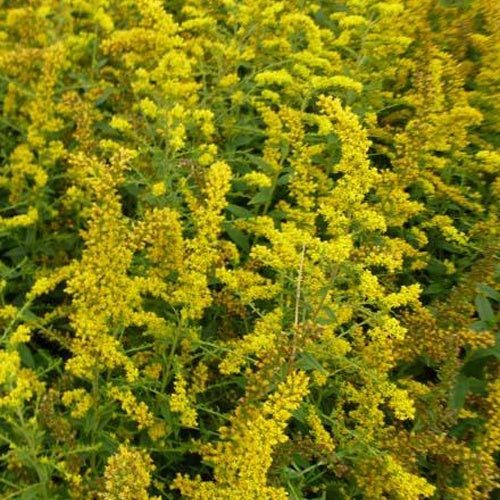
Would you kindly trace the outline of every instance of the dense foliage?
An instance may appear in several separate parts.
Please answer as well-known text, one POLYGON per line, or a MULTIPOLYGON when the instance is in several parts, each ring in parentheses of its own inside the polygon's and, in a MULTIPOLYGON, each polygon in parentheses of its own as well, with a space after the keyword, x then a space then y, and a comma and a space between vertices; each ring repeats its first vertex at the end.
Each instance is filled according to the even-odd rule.
POLYGON ((498 200, 500 193, 500 3, 495 0, 23 0, 0 0, 0 290, 0 498, 5 499, 78 499, 139 500, 150 498, 237 499, 488 499, 498 485, 500 432, 500 346, 498 342, 499 266, 498 200))

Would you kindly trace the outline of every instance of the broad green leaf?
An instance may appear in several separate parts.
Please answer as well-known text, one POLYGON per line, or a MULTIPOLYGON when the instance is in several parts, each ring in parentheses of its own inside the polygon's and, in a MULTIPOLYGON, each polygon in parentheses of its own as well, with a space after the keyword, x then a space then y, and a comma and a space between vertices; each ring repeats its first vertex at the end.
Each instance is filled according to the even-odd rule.
POLYGON ((250 205, 260 204, 264 204, 270 202, 272 197, 272 192, 271 188, 264 188, 257 192, 257 193, 249 202, 250 205))
POLYGON ((462 374, 459 374, 457 378, 456 382, 450 393, 449 404, 451 408, 458 410, 462 408, 465 402, 466 395, 469 390, 470 386, 469 378, 462 374))
POLYGON ((233 242, 242 250, 248 254, 250 248, 249 243, 248 237, 242 231, 234 227, 229 223, 224 224, 225 230, 228 235, 233 242))
POLYGON ((490 323, 495 320, 495 316, 493 310, 489 301, 485 296, 481 295, 476 295, 475 301, 476 309, 481 320, 485 322, 490 323))
POLYGON ((477 285, 478 291, 482 293, 484 295, 496 301, 500 301, 500 292, 494 289, 487 285, 481 283, 477 285))
POLYGON ((323 372, 325 372, 325 370, 322 366, 314 356, 308 352, 303 352, 297 361, 296 365, 297 367, 307 371, 316 370, 323 372))
POLYGON ((227 210, 230 212, 238 218, 240 218, 247 219, 252 217, 252 212, 245 208, 237 205, 231 204, 227 206, 227 210))

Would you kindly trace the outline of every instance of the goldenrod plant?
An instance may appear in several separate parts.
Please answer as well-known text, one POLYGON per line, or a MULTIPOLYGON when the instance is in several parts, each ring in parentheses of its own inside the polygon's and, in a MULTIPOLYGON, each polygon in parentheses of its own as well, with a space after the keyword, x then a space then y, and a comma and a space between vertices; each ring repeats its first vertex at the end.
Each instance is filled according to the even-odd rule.
POLYGON ((90 499, 127 500, 187 498, 205 500, 337 499, 474 500, 496 498, 500 491, 499 201, 500 191, 500 3, 492 0, 0 0, 0 498, 21 500, 90 499))

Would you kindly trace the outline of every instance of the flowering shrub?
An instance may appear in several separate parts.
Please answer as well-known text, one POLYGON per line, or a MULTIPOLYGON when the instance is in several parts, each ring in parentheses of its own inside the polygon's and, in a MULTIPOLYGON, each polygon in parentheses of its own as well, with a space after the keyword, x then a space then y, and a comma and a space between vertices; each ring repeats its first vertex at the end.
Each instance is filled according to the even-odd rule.
POLYGON ((248 0, 5 0, 0 3, 1 196, 0 497, 23 499, 336 499, 487 499, 498 488, 500 432, 498 239, 500 71, 500 4, 491 0, 298 0, 280 1, 248 0))

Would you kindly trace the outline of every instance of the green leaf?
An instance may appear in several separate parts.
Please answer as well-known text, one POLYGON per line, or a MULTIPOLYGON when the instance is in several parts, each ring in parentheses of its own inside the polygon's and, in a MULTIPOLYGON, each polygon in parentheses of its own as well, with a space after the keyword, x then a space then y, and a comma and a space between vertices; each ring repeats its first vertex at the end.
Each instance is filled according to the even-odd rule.
POLYGON ((470 377, 469 380, 469 388, 470 392, 484 396, 486 395, 487 382, 486 380, 482 380, 474 377, 470 377))
POLYGON ((500 292, 499 292, 492 288, 484 284, 478 284, 477 287, 478 291, 482 294, 496 301, 500 301, 500 292))
POLYGON ((470 328, 475 331, 484 331, 488 330, 488 324, 482 321, 476 321, 470 325, 470 328))
POLYGON ((292 175, 288 173, 286 174, 285 174, 280 177, 279 178, 276 184, 277 185, 279 186, 287 184, 290 180, 291 176, 292 175))
POLYGON ((34 312, 29 309, 25 309, 27 310, 24 310, 21 316, 21 318, 25 321, 33 321, 40 320, 40 317, 34 313, 34 312))
POLYGON ((31 352, 28 346, 24 344, 19 344, 17 347, 21 360, 24 366, 25 366, 34 370, 36 367, 35 361, 31 352))
POLYGON ((485 322, 490 323, 494 322, 495 316, 492 308, 490 303, 486 297, 482 295, 476 295, 475 301, 476 309, 481 320, 485 322))
POLYGON ((233 136, 231 139, 231 145, 236 148, 249 145, 253 142, 259 138, 254 134, 240 134, 233 136))
POLYGON ((322 366, 314 356, 308 352, 303 352, 297 361, 296 366, 306 371, 317 370, 322 371, 320 372, 325 372, 325 370, 322 366))
POLYGON ((245 208, 237 205, 231 204, 227 206, 227 210, 230 212, 238 218, 240 218, 247 219, 252 217, 252 212, 245 208))
POLYGON ((270 211, 268 215, 274 219, 276 221, 281 221, 286 219, 287 217, 286 211, 285 213, 284 211, 277 209, 273 209, 275 210, 270 211))
POLYGON ((445 289, 442 284, 438 282, 434 282, 427 287, 425 289, 425 294, 430 295, 438 295, 444 292, 446 290, 445 289))
POLYGON ((260 204, 264 204, 270 202, 272 197, 272 192, 271 188, 267 187, 268 188, 262 188, 249 202, 250 205, 260 204))
POLYGON ((107 101, 110 96, 116 93, 115 89, 112 87, 107 87, 102 93, 99 97, 94 100, 94 105, 97 107, 107 101))
POLYGON ((333 323, 337 318, 337 316, 335 313, 331 308, 327 306, 323 306, 321 310, 321 315, 317 318, 317 322, 324 325, 333 323))
POLYGON ((497 343, 497 345, 493 347, 487 348, 478 349, 473 352, 467 360, 467 363, 473 362, 477 360, 483 359, 485 358, 494 357, 500 360, 500 344, 497 343))
POLYGON ((451 391, 450 394, 449 404, 451 408, 458 410, 462 408, 465 402, 465 399, 470 387, 470 383, 469 378, 462 374, 459 374, 456 381, 455 385, 451 391))
POLYGON ((484 420, 476 418, 477 419, 466 419, 462 420, 457 424, 455 428, 451 430, 450 435, 456 438, 463 438, 464 435, 472 429, 478 429, 484 425, 484 420))
POLYGON ((293 461, 299 468, 304 469, 308 468, 311 465, 308 459, 298 452, 295 452, 292 457, 293 461))
POLYGON ((248 253, 250 248, 248 237, 240 230, 236 228, 232 227, 230 223, 225 223, 224 226, 226 232, 232 241, 242 250, 246 253, 248 253))
POLYGON ((140 186, 136 183, 131 183, 123 185, 123 189, 128 193, 133 196, 138 196, 141 190, 140 186))
POLYGON ((273 167, 267 162, 261 158, 255 155, 248 154, 247 153, 246 158, 257 166, 265 173, 269 175, 274 175, 275 172, 273 167))
POLYGON ((115 129, 110 126, 108 122, 102 121, 100 121, 95 123, 95 127, 99 130, 113 136, 117 136, 119 134, 118 133, 115 129))

